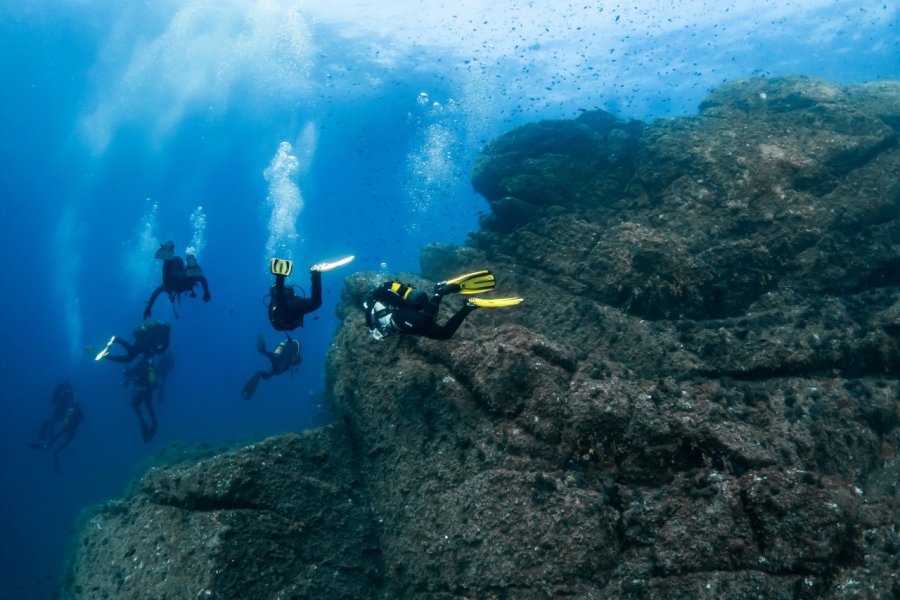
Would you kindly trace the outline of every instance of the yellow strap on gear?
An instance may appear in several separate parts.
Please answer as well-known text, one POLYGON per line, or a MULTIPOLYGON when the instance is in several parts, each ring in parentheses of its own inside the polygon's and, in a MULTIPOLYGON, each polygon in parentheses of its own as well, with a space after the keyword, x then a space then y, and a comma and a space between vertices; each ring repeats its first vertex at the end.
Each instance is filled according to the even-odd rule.
POLYGON ((405 301, 413 289, 411 286, 407 286, 399 282, 392 282, 390 286, 391 291, 397 294, 405 301))

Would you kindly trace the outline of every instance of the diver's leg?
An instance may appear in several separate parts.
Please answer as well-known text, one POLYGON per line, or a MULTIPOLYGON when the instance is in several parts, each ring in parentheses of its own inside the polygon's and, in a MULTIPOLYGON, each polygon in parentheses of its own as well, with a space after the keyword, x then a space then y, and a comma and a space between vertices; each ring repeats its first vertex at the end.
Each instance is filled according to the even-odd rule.
POLYGON ((450 339, 469 313, 473 311, 475 307, 468 304, 466 304, 456 313, 442 326, 434 323, 427 335, 431 338, 443 340, 450 339))
POLYGON ((38 439, 45 440, 50 437, 53 433, 54 424, 58 422, 60 419, 54 416, 52 416, 45 420, 42 425, 39 434, 38 439))
POLYGON ((128 353, 132 353, 134 350, 134 345, 128 342, 124 339, 116 335, 114 342, 122 346, 128 353))
POLYGON ((150 418, 150 423, 148 427, 142 430, 142 436, 145 442, 150 442, 155 435, 158 428, 158 421, 152 406, 152 392, 148 392, 145 399, 145 404, 147 412, 150 418))
POLYGON ((51 436, 46 442, 45 447, 53 446, 55 442, 59 439, 67 432, 67 428, 64 427, 51 436))
POLYGON ((144 402, 144 398, 145 390, 139 390, 133 395, 132 400, 132 407, 135 413, 139 420, 142 431, 146 429, 146 424, 140 407, 144 402))
POLYGON ((59 452, 70 444, 73 440, 75 436, 75 429, 70 427, 64 430, 65 438, 55 451, 57 455, 59 452))
POLYGON ((433 294, 429 299, 422 310, 423 313, 429 316, 434 320, 437 316, 443 296, 439 294, 433 294))
POLYGON ((152 406, 152 390, 148 390, 145 396, 144 401, 145 408, 153 423, 156 423, 156 418, 155 411, 152 406))
POLYGON ((75 434, 75 428, 65 428, 61 433, 67 433, 67 435, 63 442, 55 449, 54 454, 54 470, 58 473, 60 472, 59 457, 61 451, 71 443, 74 438, 75 434))
POLYGON ((126 351, 126 355, 106 355, 105 359, 114 362, 125 363, 129 363, 134 360, 139 353, 138 349, 132 344, 117 336, 114 341, 123 347, 126 351))

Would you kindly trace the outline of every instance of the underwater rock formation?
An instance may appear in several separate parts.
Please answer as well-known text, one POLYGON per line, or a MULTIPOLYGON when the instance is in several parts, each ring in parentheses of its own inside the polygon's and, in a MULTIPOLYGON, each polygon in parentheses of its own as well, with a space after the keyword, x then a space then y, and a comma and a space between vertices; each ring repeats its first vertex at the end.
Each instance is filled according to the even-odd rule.
POLYGON ((95 508, 85 516, 78 542, 73 548, 65 590, 68 597, 97 599, 266 598, 362 598, 380 586, 381 563, 376 530, 367 499, 361 492, 351 446, 341 430, 330 426, 299 434, 287 434, 194 462, 188 461, 152 468, 136 481, 128 498, 95 508))
MULTIPOLYGON (((897 515, 900 372, 900 83, 839 86, 801 77, 734 81, 711 92, 697 116, 636 124, 596 110, 573 120, 536 123, 510 132, 485 147, 474 168, 473 183, 493 209, 465 247, 429 246, 422 253, 422 275, 402 278, 419 286, 486 265, 498 274, 498 295, 521 294, 527 301, 513 309, 477 309, 449 342, 409 338, 370 339, 357 306, 377 275, 361 273, 347 278, 339 313, 343 320, 329 353, 327 387, 338 418, 333 426, 300 435, 282 436, 202 462, 149 470, 126 500, 99 508, 82 528, 65 588, 75 598, 650 598, 885 598, 900 595, 897 515)), ((461 301, 448 297, 446 314, 461 301)))

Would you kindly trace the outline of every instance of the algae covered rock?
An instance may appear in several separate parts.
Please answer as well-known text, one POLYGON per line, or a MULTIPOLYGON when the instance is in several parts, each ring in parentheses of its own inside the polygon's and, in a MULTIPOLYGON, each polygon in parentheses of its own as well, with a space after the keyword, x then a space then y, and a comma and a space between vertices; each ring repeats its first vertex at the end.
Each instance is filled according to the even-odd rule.
POLYGON ((137 481, 129 499, 98 506, 85 520, 65 588, 75 598, 293 598, 310 597, 365 598, 378 586, 381 576, 380 552, 366 497, 355 478, 348 444, 333 427, 297 435, 288 434, 199 461, 151 468, 137 481))

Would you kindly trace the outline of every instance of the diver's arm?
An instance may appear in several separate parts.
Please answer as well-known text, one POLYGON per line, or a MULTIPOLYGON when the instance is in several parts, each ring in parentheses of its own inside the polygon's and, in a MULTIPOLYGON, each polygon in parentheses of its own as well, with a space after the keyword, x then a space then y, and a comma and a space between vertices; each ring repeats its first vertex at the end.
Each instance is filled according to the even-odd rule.
POLYGON ((313 302, 314 306, 308 310, 312 311, 320 307, 322 303, 322 272, 315 270, 310 272, 311 286, 311 294, 310 298, 313 302))
POLYGON ((302 315, 308 314, 318 309, 322 304, 322 293, 321 272, 317 271, 311 271, 311 293, 309 298, 295 298, 291 303, 291 314, 298 317, 302 315))
POLYGON ((155 289, 147 303, 147 305, 143 314, 143 319, 148 319, 151 315, 151 310, 154 303, 156 299, 164 290, 164 286, 160 285, 155 289))
POLYGON ((274 296, 278 306, 283 306, 286 304, 285 281, 285 277, 281 275, 276 275, 274 289, 275 287, 275 292, 274 296))

